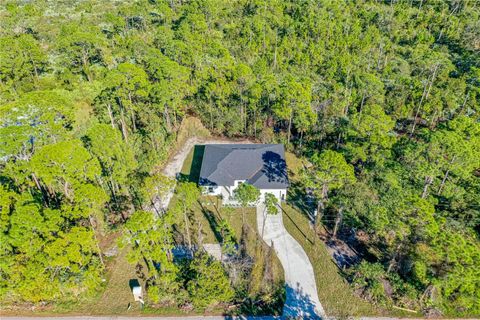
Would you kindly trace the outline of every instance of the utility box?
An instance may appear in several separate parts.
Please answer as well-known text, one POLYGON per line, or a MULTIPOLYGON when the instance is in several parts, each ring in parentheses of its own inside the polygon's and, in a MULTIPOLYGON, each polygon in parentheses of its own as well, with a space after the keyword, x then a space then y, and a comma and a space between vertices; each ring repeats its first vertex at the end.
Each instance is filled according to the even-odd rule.
POLYGON ((141 286, 137 286, 132 288, 132 292, 134 296, 134 300, 137 301, 138 301, 143 303, 142 292, 142 288, 141 286))
POLYGON ((143 295, 142 288, 138 280, 136 279, 132 279, 129 283, 132 293, 134 297, 134 301, 144 303, 143 299, 143 295))

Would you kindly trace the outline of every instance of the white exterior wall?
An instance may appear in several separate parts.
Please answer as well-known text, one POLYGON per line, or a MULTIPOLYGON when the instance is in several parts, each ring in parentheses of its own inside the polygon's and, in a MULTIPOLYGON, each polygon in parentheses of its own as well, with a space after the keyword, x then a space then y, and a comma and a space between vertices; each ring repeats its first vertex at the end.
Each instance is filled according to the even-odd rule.
MULTIPOLYGON (((209 192, 207 187, 204 188, 204 194, 213 196, 217 196, 222 195, 223 203, 228 204, 237 204, 236 201, 232 201, 230 197, 233 197, 234 191, 238 185, 238 183, 235 183, 235 186, 221 186, 213 187, 213 192, 209 192)), ((275 195, 280 202, 282 199, 282 194, 285 201, 286 199, 287 189, 260 189, 260 201, 263 202, 265 198, 265 193, 271 193, 275 195)))
POLYGON ((215 186, 217 187, 211 187, 213 188, 213 192, 211 192, 209 191, 209 187, 202 187, 202 193, 206 195, 217 196, 222 194, 222 190, 220 190, 224 187, 215 186))
POLYGON ((260 189, 261 194, 260 199, 262 201, 264 201, 266 192, 267 193, 271 193, 275 195, 279 201, 279 202, 282 201, 282 196, 283 194, 283 199, 286 200, 286 196, 287 190, 285 189, 260 189))

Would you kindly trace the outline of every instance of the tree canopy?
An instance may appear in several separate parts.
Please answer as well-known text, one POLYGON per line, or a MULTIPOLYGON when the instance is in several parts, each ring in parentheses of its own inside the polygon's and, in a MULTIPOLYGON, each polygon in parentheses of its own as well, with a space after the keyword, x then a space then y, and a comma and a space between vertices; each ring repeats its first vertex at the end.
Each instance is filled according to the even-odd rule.
MULTIPOLYGON (((150 252, 139 239, 162 244, 167 252, 173 240, 194 247, 191 210, 200 192, 194 184, 180 184, 177 189, 179 204, 158 221, 146 210, 175 186, 173 182, 157 173, 175 146, 180 125, 187 116, 196 116, 213 134, 231 137, 245 137, 266 143, 281 143, 306 162, 297 190, 302 198, 314 197, 318 224, 323 224, 327 233, 360 246, 362 263, 351 267, 347 277, 364 297, 385 306, 393 305, 448 316, 479 316, 480 214, 480 6, 474 1, 342 1, 234 1, 204 0, 182 1, 45 1, 3 0, 0 9, 0 302, 35 302, 70 301, 100 289, 104 268, 97 237, 107 230, 124 230, 136 256, 151 257, 151 263, 169 260, 159 252, 150 252), (181 215, 185 229, 183 240, 171 239, 168 215, 181 215)), ((150 296, 196 296, 195 304, 203 309, 216 303, 193 283, 167 291, 182 276, 172 269, 163 279, 156 270, 150 296)), ((191 266, 197 280, 207 282, 214 276, 222 279, 213 291, 227 300, 232 296, 219 264, 199 256, 191 266)), ((243 183, 236 195, 243 205, 258 200, 258 192, 243 183)))

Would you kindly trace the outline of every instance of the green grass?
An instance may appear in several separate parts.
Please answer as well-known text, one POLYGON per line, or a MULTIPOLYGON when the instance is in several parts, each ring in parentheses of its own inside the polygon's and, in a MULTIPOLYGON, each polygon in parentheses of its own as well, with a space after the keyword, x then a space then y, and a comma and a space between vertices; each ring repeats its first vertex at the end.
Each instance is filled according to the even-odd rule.
POLYGON ((371 304, 355 295, 349 285, 342 277, 341 272, 333 261, 324 244, 320 239, 314 240, 314 233, 305 215, 288 205, 283 204, 283 218, 284 224, 287 230, 300 244, 304 249, 313 265, 319 298, 328 315, 337 316, 356 316, 379 315, 379 311, 371 304))
MULTIPOLYGON (((324 244, 320 239, 316 238, 308 220, 307 216, 298 209, 286 204, 283 205, 283 222, 288 232, 298 241, 305 251, 313 265, 319 298, 328 315, 337 316, 356 316, 379 315, 380 311, 371 304, 357 296, 353 293, 352 289, 341 274, 341 271, 333 261, 324 244)), ((286 158, 291 186, 288 199, 296 203, 298 194, 295 191, 298 184, 300 170, 309 164, 298 158, 294 154, 286 152, 286 158)))
MULTIPOLYGON (((310 259, 314 268, 319 297, 327 313, 334 316, 403 315, 393 310, 385 311, 381 310, 364 300, 356 296, 327 251, 323 242, 319 240, 313 242, 314 234, 304 213, 289 205, 284 205, 284 224, 288 231, 303 247, 310 259)), ((61 314, 76 315, 129 315, 138 316, 143 314, 168 315, 174 315, 179 316, 196 314, 195 309, 189 312, 175 308, 164 307, 160 308, 151 308, 147 305, 144 309, 140 309, 139 304, 134 302, 129 285, 129 280, 138 277, 134 266, 128 263, 126 258, 129 248, 125 248, 115 257, 108 259, 105 285, 95 297, 87 298, 68 303, 60 303, 37 308, 33 310, 25 307, 11 310, 3 309, 1 315, 57 315, 61 314), (130 302, 131 308, 126 310, 130 302)), ((242 233, 242 208, 227 209, 221 206, 221 201, 216 197, 209 197, 203 196, 195 205, 192 211, 192 224, 196 229, 194 238, 202 237, 203 243, 219 243, 219 236, 216 232, 216 225, 220 219, 226 219, 234 230, 238 241, 242 233)), ((181 174, 188 181, 197 182, 203 155, 203 146, 195 146, 184 161, 181 174)), ((257 246, 260 244, 266 248, 266 244, 258 237, 256 221, 256 212, 254 208, 246 208, 246 222, 250 231, 254 236, 247 237, 247 252, 251 255, 255 255, 257 246)), ((308 164, 304 160, 297 158, 294 154, 286 152, 286 157, 290 178, 293 184, 298 183, 299 171, 308 164)), ((276 281, 284 282, 284 272, 279 260, 275 255, 274 260, 274 277, 276 281)), ((178 231, 183 233, 183 220, 180 216, 177 222, 178 231)), ((223 310, 211 310, 210 314, 220 314, 223 310)), ((174 195, 170 205, 174 205, 177 199, 174 195)), ((187 126, 197 126, 188 122, 187 126)), ((187 140, 187 136, 181 138, 187 140)))
MULTIPOLYGON (((240 241, 242 230, 243 221, 241 208, 233 208, 223 207, 221 201, 218 197, 208 196, 202 196, 195 205, 191 213, 191 221, 197 240, 199 234, 201 234, 203 243, 219 243, 221 237, 216 231, 216 227, 220 219, 225 219, 233 229, 235 234, 236 240, 240 241)), ((255 208, 245 208, 245 219, 247 227, 253 236, 248 238, 246 243, 248 253, 253 255, 257 245, 262 245, 266 249, 266 245, 260 238, 258 232, 255 208)), ((275 256, 275 268, 279 272, 273 277, 282 282, 284 278, 283 269, 277 257, 275 256)), ((183 233, 184 227, 184 222, 182 217, 178 217, 176 223, 179 231, 183 233)), ((173 206, 178 200, 175 194, 171 201, 170 206, 173 206)))
POLYGON ((286 152, 286 160, 291 184, 288 195, 288 202, 296 205, 286 204, 282 205, 283 211, 283 221, 285 226, 288 231, 300 244, 304 249, 313 265, 319 298, 328 315, 341 317, 348 316, 413 316, 399 310, 379 308, 355 294, 352 288, 346 280, 342 270, 339 269, 328 252, 324 242, 319 239, 314 233, 313 229, 305 212, 306 206, 302 199, 304 196, 300 189, 303 188, 300 181, 300 170, 309 166, 306 161, 298 158, 292 153, 286 152))
MULTIPOLYGON (((254 258, 258 266, 262 266, 264 262, 264 255, 269 248, 266 244, 260 237, 257 231, 256 208, 245 208, 245 222, 247 231, 246 236, 242 239, 242 229, 243 223, 242 212, 242 208, 235 208, 223 207, 221 201, 218 197, 206 196, 202 196, 194 206, 190 213, 190 232, 194 243, 198 244, 215 244, 221 242, 221 235, 217 232, 217 227, 221 219, 225 219, 234 231, 235 238, 237 245, 243 240, 246 248, 246 252, 249 256, 254 258)), ((253 297, 256 294, 264 294, 263 289, 261 286, 263 278, 261 273, 263 268, 254 268, 251 274, 251 284, 249 292, 253 297)), ((269 290, 267 308, 273 309, 275 314, 280 314, 283 306, 284 293, 279 291, 271 292, 269 290)), ((284 273, 283 268, 276 254, 273 252, 272 270, 273 277, 273 281, 278 287, 283 288, 284 280, 284 273)), ((178 215, 173 228, 181 235, 176 237, 182 239, 185 232, 183 216, 178 215)), ((175 194, 171 201, 170 206, 174 206, 178 200, 175 194)), ((240 310, 229 310, 235 314, 242 311, 243 305, 240 310)))

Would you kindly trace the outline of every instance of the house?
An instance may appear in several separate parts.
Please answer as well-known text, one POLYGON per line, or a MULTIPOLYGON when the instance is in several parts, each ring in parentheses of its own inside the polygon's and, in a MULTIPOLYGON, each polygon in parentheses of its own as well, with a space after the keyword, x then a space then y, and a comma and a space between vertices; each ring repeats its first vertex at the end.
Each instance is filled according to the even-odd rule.
POLYGON ((272 193, 281 201, 286 199, 287 189, 289 185, 285 157, 284 146, 280 144, 212 144, 205 145, 199 179, 199 184, 204 194, 222 196, 223 204, 233 205, 238 204, 234 199, 234 190, 242 183, 248 183, 258 188, 261 192, 260 201, 264 201, 265 193, 272 193))

